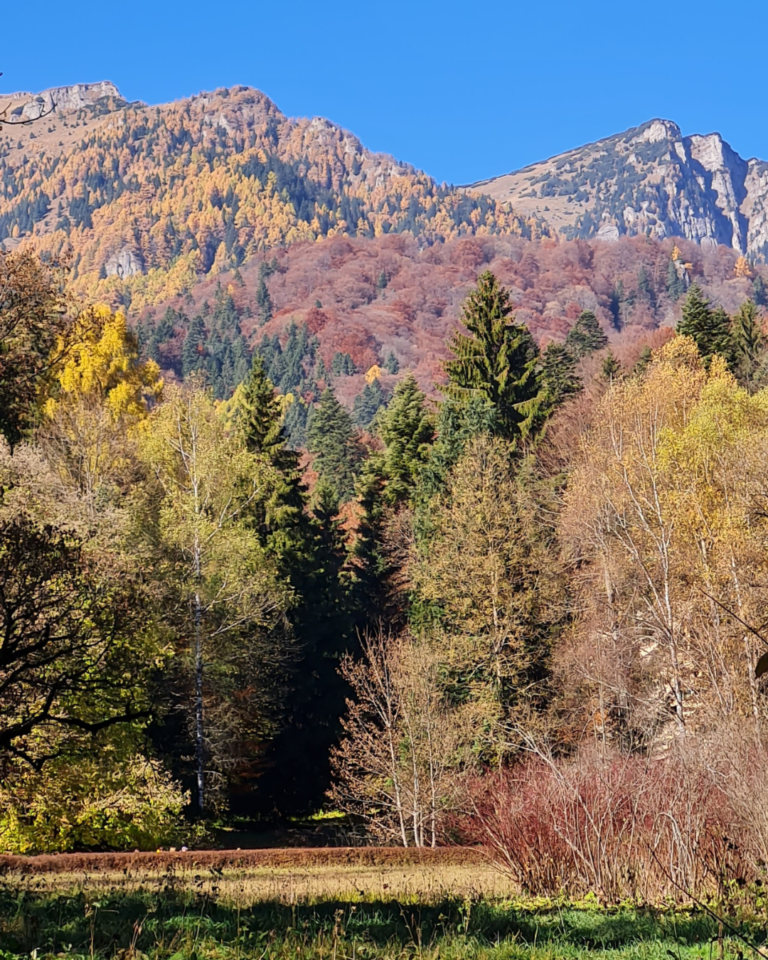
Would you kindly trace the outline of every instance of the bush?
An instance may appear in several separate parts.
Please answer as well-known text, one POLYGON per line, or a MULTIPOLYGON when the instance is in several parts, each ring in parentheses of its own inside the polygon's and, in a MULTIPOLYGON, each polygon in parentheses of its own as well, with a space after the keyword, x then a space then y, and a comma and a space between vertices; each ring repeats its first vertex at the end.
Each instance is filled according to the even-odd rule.
POLYGON ((726 880, 755 878, 767 834, 764 818, 753 809, 765 793, 749 781, 766 769, 767 752, 763 747, 744 748, 741 754, 731 741, 727 745, 674 745, 663 758, 629 757, 606 751, 586 750, 573 760, 559 761, 545 755, 520 766, 474 782, 471 799, 472 812, 460 826, 465 839, 490 846, 497 861, 529 894, 583 896, 592 890, 605 901, 614 903, 629 898, 648 901, 670 898, 678 900, 721 893, 726 880))

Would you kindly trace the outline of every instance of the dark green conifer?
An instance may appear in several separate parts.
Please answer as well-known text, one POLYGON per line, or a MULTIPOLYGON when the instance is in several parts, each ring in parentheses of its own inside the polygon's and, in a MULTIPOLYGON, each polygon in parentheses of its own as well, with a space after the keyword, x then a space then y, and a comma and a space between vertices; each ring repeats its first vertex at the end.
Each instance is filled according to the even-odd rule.
POLYGON ((578 359, 604 348, 608 343, 608 338, 602 329, 596 316, 592 311, 586 310, 580 314, 572 328, 568 332, 565 343, 566 348, 578 359))
POLYGON ((384 367, 388 373, 394 375, 398 373, 400 369, 400 364, 393 351, 390 351, 387 356, 384 362, 384 367))
POLYGON ((623 373, 622 367, 614 355, 612 351, 609 350, 603 361, 602 368, 602 374, 604 378, 610 382, 621 377, 623 373))
POLYGON ((541 400, 542 385, 538 361, 538 348, 526 326, 513 323, 510 317, 512 308, 508 291, 500 285, 492 272, 484 272, 478 279, 477 288, 471 292, 464 302, 461 319, 469 334, 455 333, 450 344, 454 358, 446 362, 445 367, 449 382, 443 391, 452 399, 465 402, 475 398, 485 398, 497 411, 500 431, 509 438, 525 437, 534 429, 541 400))
POLYGON ((362 392, 355 399, 353 405, 353 418, 356 424, 361 427, 368 427, 373 421, 380 408, 386 404, 386 400, 378 379, 374 379, 372 383, 366 385, 362 392))
POLYGON ((732 338, 735 372, 740 382, 750 390, 759 389, 763 384, 766 360, 768 360, 768 346, 756 305, 753 300, 747 300, 742 305, 733 322, 732 331, 732 338))
POLYGON ((185 338, 182 350, 182 374, 185 379, 192 373, 205 368, 205 348, 207 335, 203 316, 197 315, 191 321, 185 338))
POLYGON ((551 342, 543 352, 541 374, 543 383, 545 388, 546 398, 543 405, 547 412, 551 412, 569 397, 576 394, 582 390, 582 382, 576 371, 576 357, 567 345, 551 342))
POLYGON ((315 466, 321 479, 323 479, 335 490, 339 503, 346 502, 354 496, 355 481, 360 460, 352 417, 338 401, 333 389, 329 387, 323 393, 319 403, 312 413, 307 430, 307 448, 316 455, 315 466))
POLYGON ((714 309, 704 295, 698 284, 692 284, 682 310, 682 318, 676 329, 678 334, 689 336, 695 341, 701 355, 706 360, 716 353, 731 361, 732 357, 731 322, 722 307, 714 309))

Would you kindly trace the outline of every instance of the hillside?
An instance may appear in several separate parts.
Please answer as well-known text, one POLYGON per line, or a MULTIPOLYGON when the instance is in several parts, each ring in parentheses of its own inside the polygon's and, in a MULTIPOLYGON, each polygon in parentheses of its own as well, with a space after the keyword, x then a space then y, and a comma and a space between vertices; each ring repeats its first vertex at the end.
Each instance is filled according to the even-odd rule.
MULTIPOLYGON (((302 359, 309 382, 320 360, 330 370, 336 354, 350 354, 356 372, 345 371, 333 381, 339 397, 349 405, 365 386, 364 373, 393 354, 400 370, 413 369, 423 389, 433 394, 447 353, 446 340, 458 321, 461 303, 482 270, 491 269, 511 291, 517 319, 527 324, 540 344, 563 339, 582 309, 595 311, 617 355, 629 366, 658 328, 670 328, 679 320, 683 289, 692 279, 732 314, 749 295, 765 304, 764 280, 754 269, 736 277, 737 252, 723 246, 703 247, 687 241, 655 241, 648 238, 623 238, 616 243, 576 240, 566 243, 497 237, 468 237, 425 248, 408 235, 377 238, 330 238, 318 243, 298 243, 267 258, 255 258, 238 269, 198 283, 187 295, 173 298, 142 314, 141 329, 154 332, 162 367, 182 373, 184 346, 192 318, 198 316, 209 337, 195 348, 212 359, 221 355, 221 340, 236 328, 252 346, 277 336, 285 348, 292 323, 317 341, 313 356, 302 359), (270 309, 266 317, 259 310, 261 284, 268 290, 270 309), (228 313, 222 301, 232 297, 228 313)), ((385 372, 380 382, 390 390, 395 378, 385 372)), ((283 388, 294 390, 300 380, 284 381, 283 388)))
POLYGON ((367 150, 354 136, 324 119, 288 119, 263 93, 242 86, 159 106, 125 102, 111 83, 99 83, 50 91, 31 99, 29 94, 10 94, 10 119, 33 115, 41 108, 54 110, 37 125, 14 127, 7 122, 0 131, 0 239, 7 247, 22 243, 53 254, 71 253, 74 290, 90 296, 140 308, 188 289, 199 279, 240 264, 264 249, 333 236, 375 237, 406 232, 425 244, 477 233, 528 236, 539 227, 518 217, 506 203, 439 185, 431 177, 393 159, 367 150))
POLYGON ((742 159, 718 134, 685 136, 673 122, 656 119, 640 126, 511 173, 474 184, 470 191, 482 191, 499 202, 509 202, 526 216, 542 216, 560 234, 568 239, 598 237, 609 240, 623 236, 682 237, 704 244, 724 244, 751 257, 764 259, 768 250, 768 162, 742 159))

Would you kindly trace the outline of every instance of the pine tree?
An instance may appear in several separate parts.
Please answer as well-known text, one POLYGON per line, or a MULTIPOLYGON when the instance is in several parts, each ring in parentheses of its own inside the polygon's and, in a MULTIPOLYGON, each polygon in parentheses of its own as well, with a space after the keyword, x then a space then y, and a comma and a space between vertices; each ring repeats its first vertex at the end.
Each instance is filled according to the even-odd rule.
POLYGON ((354 490, 359 461, 354 425, 350 415, 339 402, 330 386, 324 392, 317 407, 313 411, 307 430, 307 444, 309 451, 316 455, 315 466, 321 479, 325 480, 335 491, 339 503, 346 502, 354 496, 354 490))
POLYGON ((730 361, 732 357, 732 344, 729 318, 721 306, 713 310, 709 301, 705 298, 701 289, 697 284, 692 284, 682 310, 682 318, 676 329, 678 334, 689 336, 693 338, 702 357, 707 360, 716 353, 730 361))
POLYGON ((462 310, 462 321, 470 335, 455 333, 450 344, 455 358, 446 362, 445 368, 449 381, 444 390, 451 399, 465 402, 474 398, 485 398, 498 411, 498 422, 501 432, 510 438, 525 437, 533 430, 542 394, 542 385, 538 362, 538 349, 527 327, 516 324, 509 319, 512 309, 508 290, 499 285, 495 275, 486 271, 478 279, 477 288, 466 298, 462 310))
POLYGON ((756 305, 752 300, 747 300, 742 305, 733 322, 732 336, 735 372, 740 382, 751 390, 762 386, 762 373, 768 354, 768 344, 761 325, 756 305))
POLYGON ((565 343, 566 348, 578 359, 604 348, 608 343, 608 338, 601 328, 596 316, 592 311, 585 310, 580 314, 572 328, 568 332, 565 343))

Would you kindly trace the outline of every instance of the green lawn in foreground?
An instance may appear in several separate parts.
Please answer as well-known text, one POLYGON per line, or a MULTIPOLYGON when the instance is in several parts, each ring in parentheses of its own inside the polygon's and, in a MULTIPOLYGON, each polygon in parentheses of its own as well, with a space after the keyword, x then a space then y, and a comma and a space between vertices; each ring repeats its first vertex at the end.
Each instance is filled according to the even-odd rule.
MULTIPOLYGON (((339 901, 292 906, 262 903, 244 908, 218 903, 182 890, 92 898, 83 894, 45 895, 5 889, 0 896, 0 957, 73 957, 166 960, 243 960, 247 958, 388 960, 398 958, 525 958, 549 960, 584 957, 626 957, 641 960, 708 960, 717 956, 716 923, 701 914, 626 908, 605 911, 595 906, 544 907, 518 902, 497 903, 450 900, 423 906, 385 902, 346 904, 339 901)), ((743 931, 762 944, 765 935, 759 923, 744 924, 743 931)), ((742 946, 734 939, 725 941, 725 956, 737 957, 742 946)))

